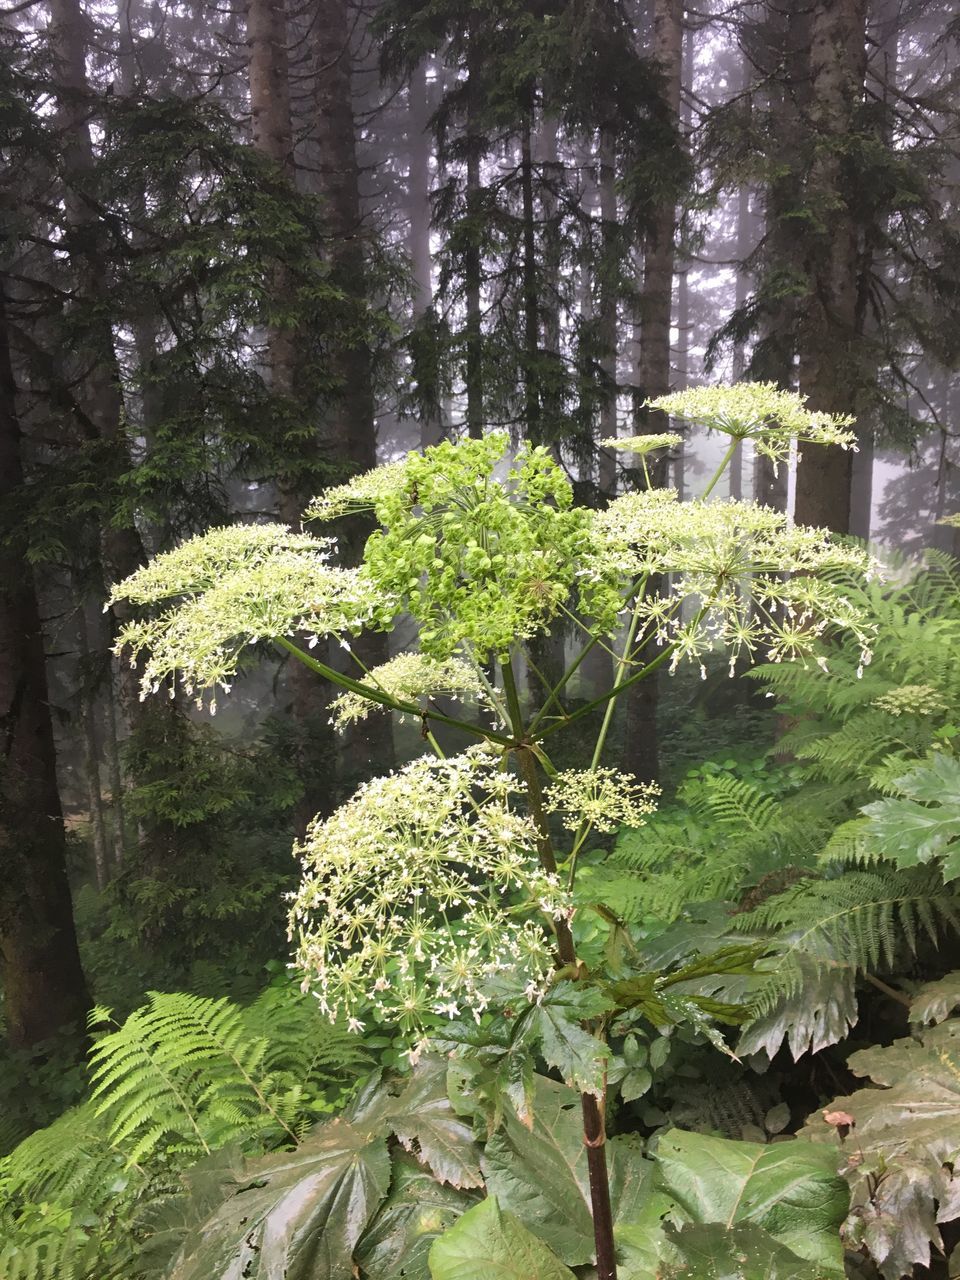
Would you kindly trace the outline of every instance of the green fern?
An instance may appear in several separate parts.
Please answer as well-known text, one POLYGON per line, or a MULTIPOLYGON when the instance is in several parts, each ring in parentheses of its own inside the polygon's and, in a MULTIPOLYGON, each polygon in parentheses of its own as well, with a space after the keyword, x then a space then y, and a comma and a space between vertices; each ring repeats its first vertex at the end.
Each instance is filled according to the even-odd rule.
POLYGON ((76 1228, 61 1234, 49 1234, 29 1242, 0 1244, 0 1275, 5 1280, 87 1280, 90 1276, 100 1280, 118 1280, 123 1273, 102 1262, 96 1243, 85 1233, 76 1228))
POLYGON ((817 855, 838 817, 847 815, 848 801, 843 789, 809 788, 797 794, 786 794, 780 776, 773 770, 765 784, 721 771, 703 778, 697 774, 680 788, 678 803, 653 817, 643 829, 622 831, 611 857, 587 881, 585 898, 602 901, 626 920, 638 920, 648 916, 667 922, 677 919, 687 903, 738 899, 745 889, 783 868, 815 867, 817 855))
POLYGON ((875 869, 851 871, 834 879, 802 880, 758 906, 733 918, 737 931, 778 936, 784 939, 776 959, 782 979, 791 980, 794 958, 801 954, 833 964, 839 956, 846 965, 860 970, 893 969, 905 948, 910 955, 916 952, 919 938, 925 934, 935 945, 943 931, 960 932, 960 895, 945 893, 938 873, 924 867, 904 872, 880 863, 875 869))
MULTIPOLYGON (((0 1271, 3 1280, 128 1280, 140 1271, 134 1264, 151 1213, 175 1190, 178 1171, 206 1153, 233 1143, 251 1153, 298 1144, 315 1118, 341 1100, 370 1063, 358 1039, 324 1021, 313 1004, 286 985, 271 987, 249 1008, 187 994, 151 994, 150 1003, 97 1041, 91 1056, 92 1098, 26 1139, 0 1161, 0 1271)), ((93 1010, 94 1027, 110 1019, 108 1010, 93 1010)))

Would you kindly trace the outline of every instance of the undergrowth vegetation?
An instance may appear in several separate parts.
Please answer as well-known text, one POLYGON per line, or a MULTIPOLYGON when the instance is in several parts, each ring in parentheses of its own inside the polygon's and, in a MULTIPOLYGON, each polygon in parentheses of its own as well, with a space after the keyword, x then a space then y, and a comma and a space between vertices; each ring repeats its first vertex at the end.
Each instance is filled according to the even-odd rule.
MULTIPOLYGON (((140 1007, 93 1010, 87 1071, 62 1096, 77 1103, 24 1137, 14 1117, 0 1134, 0 1274, 5 1280, 272 1279, 308 1280, 667 1279, 820 1280, 955 1274, 948 1260, 960 1215, 960 877, 960 726, 960 570, 943 558, 893 579, 876 576, 867 556, 729 503, 697 504, 681 521, 662 494, 633 495, 601 515, 579 511, 546 453, 528 450, 503 484, 490 480, 503 446, 492 439, 432 450, 322 496, 315 517, 373 511, 382 523, 362 569, 335 569, 326 542, 263 527, 186 544, 125 588, 147 613, 126 638, 147 655, 146 686, 183 677, 194 695, 230 681, 253 643, 271 639, 341 688, 333 714, 347 725, 386 707, 418 722, 432 754, 368 785, 306 832, 299 870, 250 866, 223 929, 234 945, 260 895, 268 915, 286 892, 297 977, 277 963, 266 990, 237 989, 228 958, 207 991, 152 991, 140 1007), (601 764, 617 697, 656 666, 686 661, 660 703, 666 753, 662 792, 601 764), (572 617, 588 652, 600 638, 612 649, 612 694, 593 700, 568 696, 568 675, 525 702, 514 677, 514 643, 572 617), (299 640, 329 629, 342 638, 410 613, 421 624, 418 654, 348 678, 330 670, 299 640), (591 714, 598 738, 583 760, 553 754, 553 735, 591 714), (729 712, 727 675, 752 656, 750 701, 729 712), (481 742, 452 756, 439 741, 451 729, 481 742), (686 585, 653 591, 663 574, 686 575, 686 585), (711 722, 706 687, 724 709, 711 722)), ((280 765, 272 779, 249 753, 212 767, 213 741, 192 739, 198 849, 214 850, 217 818, 271 790, 262 825, 297 799, 280 765)), ((129 922, 87 946, 121 994, 122 949, 139 929, 164 935, 162 875, 143 867, 123 885, 129 922)), ((737 443, 782 411, 768 447, 818 424, 760 391, 755 406, 741 388, 709 422, 737 443)), ((214 950, 220 927, 199 854, 190 892, 214 950)), ((177 808, 162 774, 142 802, 177 808)), ((258 838, 249 825, 226 856, 230 868, 258 838)))

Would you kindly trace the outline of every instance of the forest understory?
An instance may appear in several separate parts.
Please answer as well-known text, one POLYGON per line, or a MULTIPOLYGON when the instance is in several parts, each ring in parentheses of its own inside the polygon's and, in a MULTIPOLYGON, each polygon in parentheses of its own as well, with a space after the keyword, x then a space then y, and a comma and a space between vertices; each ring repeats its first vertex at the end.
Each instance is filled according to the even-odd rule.
POLYGON ((955 1280, 960 1271, 960 52, 958 0, 241 0, 19 0, 0 15, 0 1280, 955 1280))

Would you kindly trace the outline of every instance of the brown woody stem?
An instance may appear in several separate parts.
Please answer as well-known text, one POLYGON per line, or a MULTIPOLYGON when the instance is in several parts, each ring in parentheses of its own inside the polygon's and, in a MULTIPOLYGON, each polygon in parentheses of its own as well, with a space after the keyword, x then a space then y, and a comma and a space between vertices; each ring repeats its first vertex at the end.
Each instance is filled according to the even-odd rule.
MULTIPOLYGON (((605 1118, 601 1102, 594 1094, 585 1092, 580 1095, 594 1231, 598 1280, 617 1280, 613 1223, 605 1145, 605 1118)), ((507 661, 501 667, 508 707, 517 741, 514 750, 519 770, 524 781, 530 813, 538 830, 538 855, 545 872, 556 874, 557 862, 549 831, 536 757, 525 743, 518 695, 511 666, 507 661)), ((577 967, 575 946, 569 925, 565 919, 556 923, 557 948, 561 966, 577 967)))

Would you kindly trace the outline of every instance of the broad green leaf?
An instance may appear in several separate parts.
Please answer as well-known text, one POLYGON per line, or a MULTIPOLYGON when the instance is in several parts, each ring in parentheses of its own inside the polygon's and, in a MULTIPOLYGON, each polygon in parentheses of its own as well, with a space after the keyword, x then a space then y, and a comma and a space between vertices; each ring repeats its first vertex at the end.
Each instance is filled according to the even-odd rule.
POLYGON ((960 1004, 960 971, 953 971, 937 981, 924 984, 917 992, 910 1003, 910 1022, 924 1025, 943 1022, 960 1004))
POLYGON ((456 1222, 460 1216, 476 1202, 476 1195, 442 1185, 411 1157, 400 1157, 394 1161, 393 1178, 388 1196, 356 1248, 355 1255, 364 1276, 372 1280, 429 1280, 428 1254, 434 1240, 456 1222))
MULTIPOLYGON (((681 1228, 666 1227, 667 1252, 668 1262, 656 1271, 657 1280, 750 1280, 826 1280, 822 1266, 806 1261, 763 1229, 750 1223, 729 1227, 719 1223, 686 1225, 681 1228)), ((832 1270, 831 1275, 843 1274, 832 1270)))
POLYGON ((850 1246, 867 1248, 885 1280, 895 1280, 913 1273, 915 1265, 929 1266, 932 1249, 942 1246, 938 1225, 960 1217, 960 1200, 949 1168, 960 1156, 960 1019, 950 1019, 911 1038, 903 1038, 886 1047, 876 1046, 850 1055, 849 1068, 877 1084, 836 1099, 806 1122, 804 1136, 829 1145, 850 1182, 854 1207, 843 1229, 850 1246))
POLYGON ((385 1127, 392 1131, 404 1147, 428 1165, 439 1180, 459 1189, 482 1187, 478 1150, 470 1127, 456 1114, 447 1092, 447 1061, 431 1057, 418 1064, 409 1083, 399 1096, 385 1104, 383 1114, 385 1127))
POLYGON ((496 1196, 502 1208, 511 1212, 550 1244, 557 1254, 572 1267, 589 1262, 594 1258, 593 1231, 580 1102, 576 1092, 541 1077, 537 1080, 532 1131, 508 1113, 500 1130, 487 1142, 483 1159, 483 1171, 489 1193, 496 1196))
POLYGON ((342 1118, 322 1126, 295 1151, 248 1162, 242 1179, 219 1209, 187 1238, 169 1274, 169 1280, 340 1280, 352 1274, 354 1247, 388 1190, 390 1168, 385 1137, 373 1137, 342 1118))
POLYGON ((943 858, 942 871, 946 882, 960 877, 960 846, 954 843, 960 835, 960 760, 945 752, 934 752, 930 759, 894 781, 893 786, 900 794, 865 806, 862 811, 870 820, 867 838, 878 854, 906 867, 928 862, 935 857, 943 858))
POLYGON ((672 1198, 661 1192, 648 1190, 642 1201, 627 1218, 615 1225, 615 1237, 618 1255, 618 1280, 650 1280, 657 1275, 666 1244, 665 1222, 677 1208, 672 1198))
POLYGON ((429 1263, 432 1280, 575 1280, 574 1275, 538 1237, 529 1231, 513 1214, 501 1210, 495 1196, 490 1196, 462 1216, 454 1226, 436 1240, 430 1250, 429 1263))
POLYGON ((795 1062, 805 1053, 814 1053, 845 1038, 858 1017, 854 966, 839 960, 829 960, 799 952, 794 957, 803 979, 779 997, 770 1010, 746 1025, 737 1044, 737 1054, 742 1057, 762 1051, 772 1060, 786 1041, 795 1062))
POLYGON ((835 1160, 813 1143, 794 1141, 769 1145, 740 1142, 672 1130, 661 1137, 655 1154, 660 1185, 677 1203, 684 1216, 693 1223, 726 1225, 755 1224, 801 1257, 842 1275, 842 1254, 838 1230, 847 1210, 849 1198, 846 1185, 837 1172, 835 1160))
POLYGON ((566 1007, 545 1000, 542 1004, 531 1006, 527 1035, 538 1038, 544 1060, 558 1071, 566 1082, 582 1091, 600 1096, 603 1089, 603 1073, 605 1063, 610 1056, 610 1051, 606 1044, 582 1028, 566 1007))
MULTIPOLYGON (((489 1192, 496 1196, 502 1208, 511 1212, 552 1247, 559 1257, 570 1266, 585 1264, 594 1259, 594 1242, 587 1160, 580 1103, 576 1093, 542 1076, 536 1082, 533 1128, 529 1129, 508 1113, 500 1130, 487 1142, 482 1165, 489 1192)), ((618 1137, 606 1144, 611 1195, 615 1221, 634 1219, 649 1196, 652 1166, 645 1160, 639 1142, 630 1137, 618 1137)))

